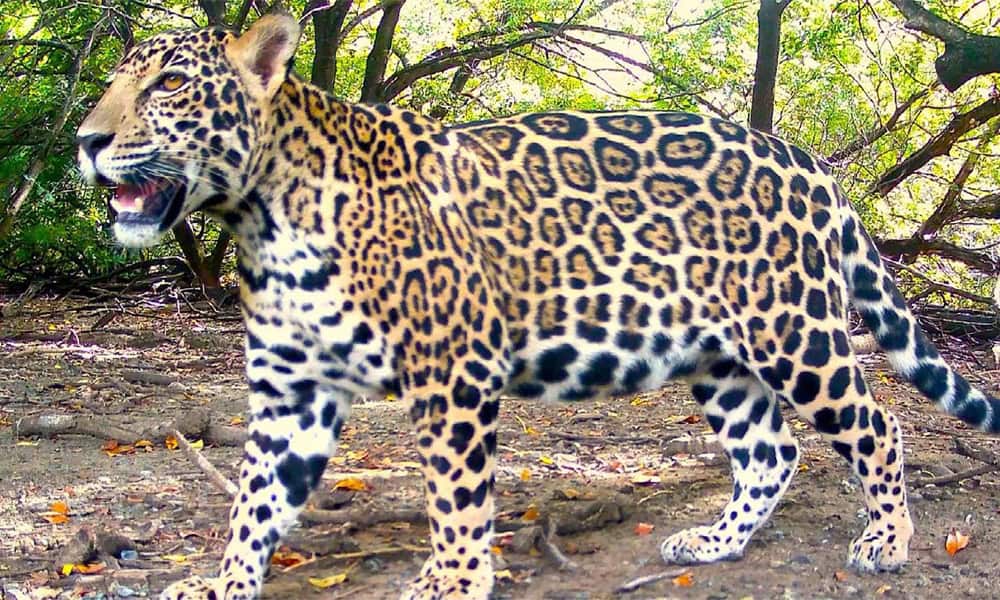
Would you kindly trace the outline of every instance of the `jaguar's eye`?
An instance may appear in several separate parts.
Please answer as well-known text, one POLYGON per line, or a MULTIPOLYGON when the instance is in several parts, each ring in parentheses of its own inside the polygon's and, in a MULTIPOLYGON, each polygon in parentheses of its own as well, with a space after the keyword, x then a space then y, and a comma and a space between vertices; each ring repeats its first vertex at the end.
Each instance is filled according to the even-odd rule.
POLYGON ((156 88, 161 91, 172 92, 177 90, 187 82, 187 78, 185 76, 178 74, 168 74, 160 79, 157 84, 156 88))

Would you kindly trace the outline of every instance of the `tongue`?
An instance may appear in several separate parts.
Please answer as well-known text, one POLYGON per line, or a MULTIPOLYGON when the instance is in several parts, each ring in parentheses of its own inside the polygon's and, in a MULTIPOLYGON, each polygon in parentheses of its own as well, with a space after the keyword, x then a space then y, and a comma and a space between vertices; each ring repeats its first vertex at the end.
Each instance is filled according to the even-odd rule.
POLYGON ((147 183, 139 186, 124 184, 118 185, 116 189, 115 198, 121 209, 137 210, 141 210, 142 206, 138 206, 137 200, 152 195, 156 190, 156 186, 150 183, 147 183))

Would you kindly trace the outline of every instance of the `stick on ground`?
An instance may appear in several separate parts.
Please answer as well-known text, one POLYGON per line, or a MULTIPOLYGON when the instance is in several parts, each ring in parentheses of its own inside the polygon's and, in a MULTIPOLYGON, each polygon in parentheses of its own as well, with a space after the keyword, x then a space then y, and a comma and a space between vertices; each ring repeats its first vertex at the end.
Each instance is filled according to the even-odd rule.
POLYGON ((235 497, 238 492, 238 487, 223 475, 199 452, 193 448, 191 444, 180 431, 174 429, 173 434, 182 450, 188 458, 198 466, 208 477, 211 482, 219 489, 231 497, 235 497))

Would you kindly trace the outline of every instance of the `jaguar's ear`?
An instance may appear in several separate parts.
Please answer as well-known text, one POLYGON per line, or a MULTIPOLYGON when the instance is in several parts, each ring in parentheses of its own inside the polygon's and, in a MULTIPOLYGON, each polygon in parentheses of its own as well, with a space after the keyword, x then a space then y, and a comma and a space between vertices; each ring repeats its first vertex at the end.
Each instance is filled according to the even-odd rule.
POLYGON ((260 90, 267 99, 271 98, 287 75, 288 65, 295 51, 301 31, 299 24, 293 17, 287 14, 269 14, 259 19, 241 36, 227 46, 227 53, 246 77, 252 87, 260 86, 260 90))

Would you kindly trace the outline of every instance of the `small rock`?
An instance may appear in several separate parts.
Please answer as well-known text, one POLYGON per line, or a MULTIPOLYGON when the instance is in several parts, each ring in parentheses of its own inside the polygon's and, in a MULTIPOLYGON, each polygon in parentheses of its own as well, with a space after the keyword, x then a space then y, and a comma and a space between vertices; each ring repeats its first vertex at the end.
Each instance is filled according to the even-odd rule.
POLYGON ((800 555, 795 555, 789 558, 788 563, 791 564, 796 564, 807 565, 812 564, 812 559, 808 555, 802 554, 798 554, 800 555))

